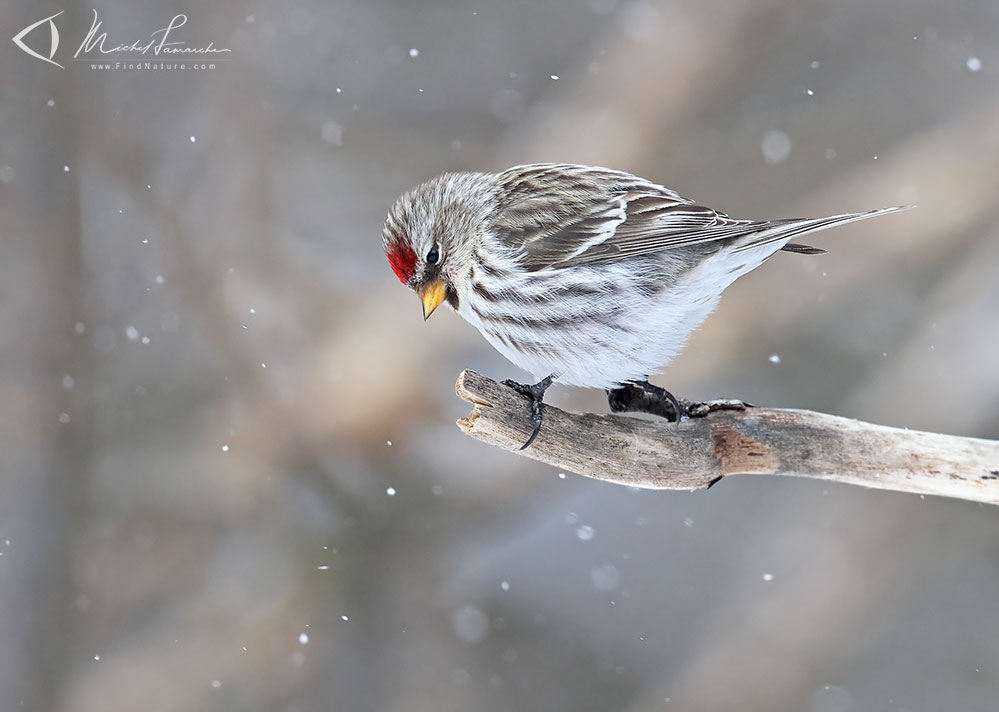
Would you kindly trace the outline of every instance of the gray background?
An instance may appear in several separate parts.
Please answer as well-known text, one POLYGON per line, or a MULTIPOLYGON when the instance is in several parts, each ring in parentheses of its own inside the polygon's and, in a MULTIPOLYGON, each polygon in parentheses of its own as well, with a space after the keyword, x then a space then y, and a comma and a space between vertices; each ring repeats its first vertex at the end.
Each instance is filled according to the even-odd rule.
MULTIPOLYGON (((991 710, 999 697, 999 526, 994 509, 975 504, 770 478, 737 478, 698 493, 633 492, 558 472, 465 439, 452 423, 469 409, 453 396, 452 383, 463 366, 501 378, 522 376, 447 309, 423 324, 417 299, 397 283, 380 251, 380 226, 391 201, 404 189, 444 169, 496 169, 535 159, 586 162, 632 170, 741 218, 811 216, 913 202, 919 209, 821 234, 827 257, 780 256, 732 287, 722 305, 658 382, 687 397, 741 397, 760 404, 817 409, 885 424, 999 438, 999 207, 999 5, 991 0, 552 2, 104 2, 95 4, 112 41, 131 42, 187 12, 178 40, 234 49, 214 72, 99 71, 69 59, 91 23, 91 4, 18 0, 0 8, 0 710, 127 711, 131 710, 810 710, 991 710), (25 55, 6 37, 60 9, 62 70, 25 55)), ((554 388, 550 400, 571 409, 605 411, 602 393, 554 388)), ((45 27, 27 41, 46 47, 45 27)))

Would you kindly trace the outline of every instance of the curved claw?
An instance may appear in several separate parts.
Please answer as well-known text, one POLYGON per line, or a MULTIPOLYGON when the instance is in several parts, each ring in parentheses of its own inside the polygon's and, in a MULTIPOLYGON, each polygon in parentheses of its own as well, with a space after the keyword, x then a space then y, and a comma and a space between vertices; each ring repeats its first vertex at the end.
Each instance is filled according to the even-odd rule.
POLYGON ((678 427, 683 416, 686 412, 685 408, 681 407, 680 401, 668 390, 660 386, 653 385, 646 380, 638 385, 646 392, 652 396, 665 399, 672 405, 674 417, 672 420, 678 427))
POLYGON ((669 391, 665 389, 662 389, 662 395, 673 405, 675 416, 674 423, 679 426, 684 411, 681 407, 680 403, 676 397, 669 391))
POLYGON ((504 380, 502 383, 528 398, 531 406, 531 419, 533 430, 529 438, 519 450, 523 450, 531 445, 539 434, 543 421, 543 395, 554 379, 554 374, 533 385, 521 384, 510 379, 504 380))
POLYGON ((539 434, 543 422, 542 403, 539 399, 532 401, 532 418, 533 429, 532 433, 524 445, 520 446, 520 450, 524 450, 531 445, 539 434))
POLYGON ((644 412, 663 417, 679 426, 682 417, 690 414, 686 400, 682 402, 666 389, 652 384, 646 380, 625 383, 617 388, 607 390, 608 400, 612 412, 644 412))

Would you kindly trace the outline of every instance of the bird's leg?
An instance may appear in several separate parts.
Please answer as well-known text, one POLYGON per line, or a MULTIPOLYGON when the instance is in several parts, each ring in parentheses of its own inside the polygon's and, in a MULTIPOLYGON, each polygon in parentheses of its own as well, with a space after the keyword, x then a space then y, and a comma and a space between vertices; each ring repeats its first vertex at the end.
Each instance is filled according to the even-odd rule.
POLYGON ((644 412, 663 417, 671 421, 678 422, 678 417, 699 418, 720 410, 745 410, 750 404, 737 400, 716 400, 701 402, 678 399, 666 389, 650 384, 647 379, 640 381, 635 381, 623 384, 617 388, 607 390, 609 406, 613 412, 644 412))
POLYGON ((519 449, 523 450, 531 445, 539 433, 543 420, 542 403, 545 392, 555 379, 557 377, 553 374, 533 385, 522 384, 508 379, 503 381, 503 384, 513 389, 530 400, 531 410, 531 420, 533 427, 533 431, 527 442, 519 449))

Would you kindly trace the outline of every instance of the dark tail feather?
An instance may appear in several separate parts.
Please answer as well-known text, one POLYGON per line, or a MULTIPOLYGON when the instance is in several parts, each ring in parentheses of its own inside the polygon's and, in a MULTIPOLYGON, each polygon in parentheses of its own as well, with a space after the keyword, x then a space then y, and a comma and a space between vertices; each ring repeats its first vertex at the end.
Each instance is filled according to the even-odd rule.
POLYGON ((799 254, 812 255, 827 254, 826 250, 802 244, 788 243, 781 248, 781 250, 799 254))

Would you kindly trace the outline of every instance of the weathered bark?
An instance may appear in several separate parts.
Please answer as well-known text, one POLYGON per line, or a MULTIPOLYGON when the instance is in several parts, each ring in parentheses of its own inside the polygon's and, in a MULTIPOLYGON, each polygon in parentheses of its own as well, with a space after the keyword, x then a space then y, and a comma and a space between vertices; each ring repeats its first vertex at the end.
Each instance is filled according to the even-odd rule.
POLYGON ((457 395, 475 406, 469 416, 456 424, 474 438, 584 476, 625 485, 658 489, 690 489, 708 486, 729 475, 746 474, 790 475, 919 494, 939 495, 995 504, 999 502, 999 442, 888 427, 811 411, 748 407, 744 410, 720 410, 679 423, 617 415, 571 414, 546 404, 544 424, 536 441, 524 451, 518 450, 531 432, 527 400, 510 388, 472 371, 463 371, 456 385, 457 395))

